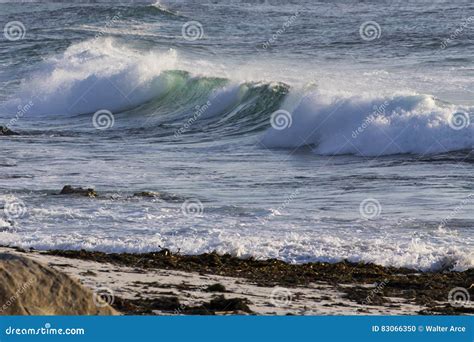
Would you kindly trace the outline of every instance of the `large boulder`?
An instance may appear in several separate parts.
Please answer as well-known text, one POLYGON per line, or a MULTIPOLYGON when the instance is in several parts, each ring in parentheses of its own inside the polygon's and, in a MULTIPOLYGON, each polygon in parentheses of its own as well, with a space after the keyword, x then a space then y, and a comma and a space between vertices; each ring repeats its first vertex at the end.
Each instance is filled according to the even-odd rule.
POLYGON ((96 299, 93 293, 68 276, 53 269, 42 265, 30 259, 17 255, 4 253, 0 253, 0 314, 5 315, 113 315, 118 313, 103 301, 96 299))

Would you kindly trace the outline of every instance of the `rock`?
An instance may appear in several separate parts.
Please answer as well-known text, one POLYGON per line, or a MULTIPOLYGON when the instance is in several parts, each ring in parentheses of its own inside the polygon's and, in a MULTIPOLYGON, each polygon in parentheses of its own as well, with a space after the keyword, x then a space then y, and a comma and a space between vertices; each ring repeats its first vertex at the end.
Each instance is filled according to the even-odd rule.
POLYGON ((19 133, 12 131, 7 127, 4 126, 0 126, 0 135, 10 136, 19 135, 19 133))
POLYGON ((106 303, 95 298, 93 293, 66 275, 22 256, 4 253, 0 253, 0 276, 2 280, 0 284, 0 314, 5 315, 115 315, 119 313, 106 303))
POLYGON ((132 196, 137 197, 157 198, 159 199, 168 202, 181 202, 185 200, 185 199, 179 196, 172 194, 162 192, 144 191, 140 191, 142 192, 137 192, 132 196))
POLYGON ((60 193, 60 195, 68 195, 72 194, 73 195, 77 195, 89 197, 97 197, 97 193, 94 189, 90 188, 84 189, 86 188, 80 188, 82 187, 75 188, 69 185, 65 185, 67 186, 64 186, 60 193))
POLYGON ((138 192, 133 195, 135 197, 152 197, 150 198, 159 197, 160 195, 160 194, 155 192, 147 191, 141 191, 143 192, 138 192))
POLYGON ((226 290, 225 286, 219 283, 215 283, 217 284, 210 285, 203 291, 207 292, 226 292, 226 290))
POLYGON ((246 299, 240 298, 231 298, 227 299, 222 295, 212 299, 209 303, 203 303, 202 307, 211 312, 220 312, 237 311, 241 312, 252 313, 252 311, 249 307, 250 302, 246 299))

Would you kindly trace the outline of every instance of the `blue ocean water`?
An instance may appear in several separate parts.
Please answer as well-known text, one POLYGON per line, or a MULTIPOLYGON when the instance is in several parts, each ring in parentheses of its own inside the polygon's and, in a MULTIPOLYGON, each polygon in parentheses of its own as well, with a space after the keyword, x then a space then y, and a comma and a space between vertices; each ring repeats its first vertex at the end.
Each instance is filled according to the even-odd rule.
POLYGON ((165 247, 185 253, 228 252, 239 256, 274 257, 293 262, 351 260, 424 269, 469 268, 474 264, 473 170, 474 46, 474 4, 469 1, 185 1, 141 2, 34 2, 0 3, 0 23, 4 29, 0 42, 0 124, 22 134, 1 137, 0 190, 4 207, 0 221, 0 243, 27 247, 80 249, 111 251, 150 251, 165 247), (56 195, 65 184, 96 188, 98 199, 56 195), (156 192, 154 197, 133 195, 142 191, 156 192))

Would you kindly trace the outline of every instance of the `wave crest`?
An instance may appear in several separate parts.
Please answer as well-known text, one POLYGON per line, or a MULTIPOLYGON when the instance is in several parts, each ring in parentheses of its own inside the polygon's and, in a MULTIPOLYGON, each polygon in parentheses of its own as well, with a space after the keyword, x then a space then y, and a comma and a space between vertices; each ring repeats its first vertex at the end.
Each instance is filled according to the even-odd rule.
MULTIPOLYGON (((164 53, 152 52, 144 54, 122 46, 110 39, 101 38, 72 45, 61 55, 52 58, 39 65, 29 80, 25 82, 19 96, 23 99, 35 99, 34 113, 38 115, 70 115, 92 113, 101 109, 106 109, 115 113, 136 107, 164 93, 171 87, 169 78, 161 76, 163 71, 175 68, 177 57, 176 51, 170 50, 164 53)), ((15 108, 17 103, 12 103, 15 108)))
POLYGON ((316 153, 326 155, 351 154, 365 156, 373 156, 395 154, 429 154, 472 149, 474 145, 474 132, 472 124, 460 130, 454 130, 449 123, 453 113, 459 112, 469 113, 471 109, 442 102, 428 95, 400 95, 382 98, 340 97, 326 97, 316 92, 304 96, 293 106, 289 100, 284 106, 292 115, 292 125, 284 130, 269 129, 262 138, 262 142, 266 147, 294 148, 311 145, 316 153))
MULTIPOLYGON (((72 45, 62 54, 39 65, 30 80, 25 82, 19 97, 22 104, 34 98, 33 115, 68 115, 89 114, 103 109, 115 114, 126 111, 137 116, 155 117, 146 121, 152 129, 161 129, 161 135, 176 135, 176 131, 181 129, 180 134, 207 133, 217 132, 216 139, 223 139, 229 135, 257 134, 266 129, 260 140, 265 147, 276 148, 295 148, 310 145, 316 153, 325 155, 348 154, 371 156, 394 154, 430 154, 473 149, 474 139, 472 108, 442 102, 429 95, 407 94, 382 97, 334 96, 325 95, 317 89, 299 91, 279 82, 237 82, 211 76, 194 75, 189 71, 195 63, 178 60, 178 53, 173 50, 162 52, 152 51, 144 53, 119 44, 111 38, 103 38, 72 45), (279 110, 288 112, 289 125, 278 129, 271 126, 272 114, 279 110), (459 128, 451 123, 454 113, 464 113, 467 124, 459 128), (194 117, 192 129, 188 129, 185 122, 194 117), (196 114, 196 109, 207 103, 207 109, 196 114)), ((133 128, 144 122, 124 121, 133 128)), ((11 101, 13 112, 18 106, 18 101, 11 101)), ((201 135, 189 141, 198 141, 201 135)))

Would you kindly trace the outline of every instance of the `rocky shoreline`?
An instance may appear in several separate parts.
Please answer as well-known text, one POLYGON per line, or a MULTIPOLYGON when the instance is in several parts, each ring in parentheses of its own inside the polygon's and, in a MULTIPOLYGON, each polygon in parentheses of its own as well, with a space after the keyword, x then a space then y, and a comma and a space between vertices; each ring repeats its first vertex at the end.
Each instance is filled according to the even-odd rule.
POLYGON ((385 267, 373 264, 341 262, 331 264, 321 262, 301 264, 291 264, 275 259, 264 260, 242 259, 228 255, 220 255, 216 253, 203 254, 194 256, 173 253, 166 249, 154 253, 132 254, 131 253, 109 254, 100 252, 48 250, 47 254, 126 266, 139 267, 145 269, 156 268, 230 277, 244 278, 260 286, 269 287, 281 286, 289 289, 307 286, 312 283, 321 282, 331 284, 353 301, 359 304, 374 305, 391 305, 390 297, 398 298, 427 307, 419 314, 474 314, 474 307, 455 306, 445 303, 448 299, 450 291, 455 288, 474 289, 474 269, 461 272, 450 271, 432 272, 421 272, 405 268, 385 267), (374 284, 377 291, 369 286, 374 284))
POLYGON ((474 298, 474 269, 458 272, 454 271, 424 272, 409 269, 350 262, 293 264, 274 259, 266 260, 244 259, 213 253, 198 255, 183 255, 164 249, 154 253, 107 253, 87 251, 67 251, 61 250, 41 251, 4 248, 11 252, 35 259, 71 276, 93 291, 107 290, 104 297, 118 311, 124 314, 154 314, 165 315, 188 314, 257 314, 261 315, 364 314, 407 314, 411 315, 426 314, 466 315, 474 314, 473 302, 456 296, 455 290, 474 298))

